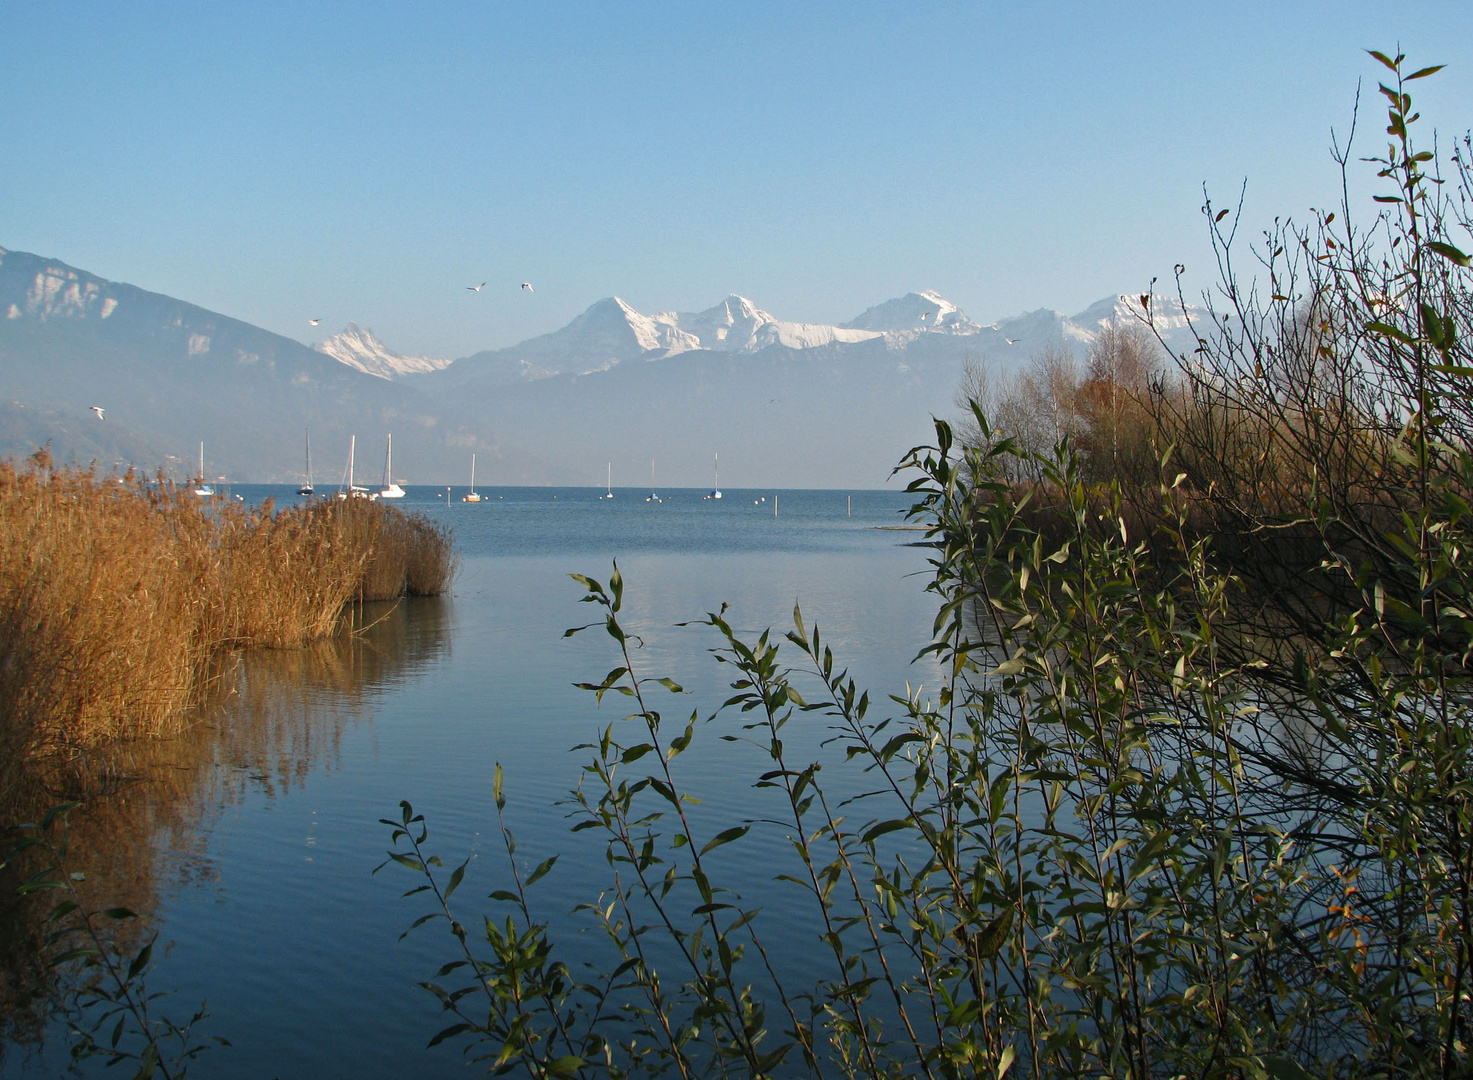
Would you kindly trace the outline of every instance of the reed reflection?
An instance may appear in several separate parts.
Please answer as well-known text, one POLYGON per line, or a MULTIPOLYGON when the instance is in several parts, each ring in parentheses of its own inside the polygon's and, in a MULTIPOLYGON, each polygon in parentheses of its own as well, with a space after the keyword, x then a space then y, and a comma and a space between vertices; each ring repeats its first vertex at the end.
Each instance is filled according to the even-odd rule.
MULTIPOLYGON (((374 702, 387 690, 415 678, 451 653, 452 601, 438 597, 413 597, 394 603, 368 603, 351 608, 337 634, 300 648, 247 650, 223 659, 204 702, 180 735, 165 739, 141 739, 32 762, 0 761, 0 824, 8 845, 16 824, 38 820, 51 806, 74 799, 82 804, 71 816, 70 870, 85 874, 85 895, 93 908, 126 906, 141 917, 111 926, 119 950, 136 949, 154 930, 160 897, 171 887, 213 879, 217 873, 208 851, 211 826, 221 812, 255 790, 272 797, 301 786, 313 769, 334 764, 349 727, 372 719, 374 702)), ((20 1047, 39 1044, 82 972, 50 972, 44 916, 56 899, 43 893, 21 898, 15 888, 40 865, 24 857, 0 873, 0 1068, 20 1047)))

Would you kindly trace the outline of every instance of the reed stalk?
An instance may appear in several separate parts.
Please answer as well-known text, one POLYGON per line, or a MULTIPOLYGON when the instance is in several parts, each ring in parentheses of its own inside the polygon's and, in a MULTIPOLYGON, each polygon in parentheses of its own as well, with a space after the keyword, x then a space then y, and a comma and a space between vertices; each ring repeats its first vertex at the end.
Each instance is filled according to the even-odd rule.
POLYGON ((172 732, 204 695, 223 655, 242 646, 297 647, 332 633, 347 603, 443 593, 456 567, 447 530, 425 518, 362 499, 279 508, 270 501, 254 507, 217 498, 208 500, 164 482, 144 483, 134 473, 120 479, 78 469, 54 469, 44 451, 22 465, 0 463, 0 717, 0 750, 11 760, 172 732))

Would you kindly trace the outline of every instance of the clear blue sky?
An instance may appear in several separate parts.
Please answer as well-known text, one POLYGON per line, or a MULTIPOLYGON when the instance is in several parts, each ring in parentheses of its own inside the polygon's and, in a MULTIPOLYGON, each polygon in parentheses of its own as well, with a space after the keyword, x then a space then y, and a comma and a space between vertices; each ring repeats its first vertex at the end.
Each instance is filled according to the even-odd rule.
POLYGON ((1448 137, 1473 123, 1473 3, 1452 3, 808 3, 144 3, 59 5, 19 0, 5 6, 0 41, 0 246, 38 252, 311 341, 356 319, 401 351, 456 357, 557 328, 599 297, 618 294, 643 311, 701 309, 737 291, 784 318, 833 322, 912 289, 935 288, 981 320, 1042 306, 1073 312, 1116 290, 1136 290, 1182 261, 1207 285, 1200 187, 1231 198, 1245 178, 1253 221, 1330 203, 1338 187, 1326 150, 1331 129, 1347 125, 1358 77, 1366 79, 1365 149, 1379 141, 1376 69, 1362 49, 1400 45, 1415 62, 1451 65, 1419 88, 1425 115, 1448 137))

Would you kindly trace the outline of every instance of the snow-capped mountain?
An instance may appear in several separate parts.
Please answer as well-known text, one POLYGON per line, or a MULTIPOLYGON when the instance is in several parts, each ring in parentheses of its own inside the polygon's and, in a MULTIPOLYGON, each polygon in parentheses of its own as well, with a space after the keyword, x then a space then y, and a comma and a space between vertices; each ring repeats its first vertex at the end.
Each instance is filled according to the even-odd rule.
POLYGON ((693 314, 663 314, 656 317, 692 336, 697 343, 694 347, 719 352, 753 352, 774 345, 792 349, 805 349, 834 344, 855 343, 879 337, 878 333, 869 330, 780 320, 743 297, 733 294, 712 308, 693 314))
MULTIPOLYGON (((462 388, 468 385, 497 386, 567 374, 591 374, 633 361, 658 361, 689 353, 752 354, 774 349, 784 353, 869 351, 906 355, 951 356, 982 361, 1001 368, 1014 368, 1045 346, 1055 343, 1082 359, 1104 321, 1135 322, 1141 312, 1138 299, 1121 295, 1107 297, 1071 318, 1047 307, 981 326, 937 292, 927 290, 882 302, 840 326, 782 320, 737 294, 702 312, 642 314, 617 296, 598 301, 562 329, 503 349, 479 353, 455 362, 442 372, 415 375, 424 388, 462 388)), ((1157 297, 1157 324, 1173 351, 1196 346, 1179 305, 1157 297)))
POLYGON ((856 318, 844 324, 845 328, 886 332, 897 332, 939 330, 943 332, 963 334, 976 333, 982 329, 954 305, 933 291, 927 290, 919 293, 913 293, 872 306, 856 318))
MULTIPOLYGON (((967 360, 1001 372, 1015 370, 1044 349, 1058 346, 1083 359, 1103 322, 1136 319, 1138 298, 1112 295, 1070 317, 1047 307, 980 325, 936 292, 916 292, 876 305, 841 326, 785 320, 736 295, 700 312, 643 314, 618 298, 601 300, 555 333, 451 363, 397 354, 355 325, 315 349, 191 304, 104 279, 40 256, 0 250, 0 454, 25 455, 49 440, 60 459, 183 468, 205 440, 211 469, 242 479, 300 479, 303 430, 310 427, 319 477, 335 475, 355 434, 360 448, 395 434, 396 461, 412 483, 445 482, 461 476, 473 451, 486 483, 602 484, 610 460, 616 477, 642 474, 657 456, 663 485, 706 485, 711 453, 719 451, 729 485, 865 487, 883 483, 908 449, 933 437, 931 417, 954 414, 954 394, 967 360), (106 408, 106 422, 89 412, 93 404, 106 408)), ((1188 354, 1196 345, 1180 307, 1160 297, 1150 305, 1169 347, 1188 354)))
POLYGON ((390 350, 368 330, 350 322, 343 331, 314 346, 316 350, 360 371, 386 379, 394 380, 408 374, 418 374, 437 370, 450 364, 451 360, 398 354, 390 350))

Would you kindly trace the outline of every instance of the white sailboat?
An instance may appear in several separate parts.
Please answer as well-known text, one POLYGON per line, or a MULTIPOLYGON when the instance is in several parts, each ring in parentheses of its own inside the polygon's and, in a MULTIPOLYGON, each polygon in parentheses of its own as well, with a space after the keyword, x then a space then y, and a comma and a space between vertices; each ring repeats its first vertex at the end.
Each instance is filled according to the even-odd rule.
POLYGON ((607 464, 606 483, 606 495, 599 498, 608 499, 614 498, 611 488, 611 462, 607 464))
POLYGON ((477 503, 482 501, 482 497, 476 493, 474 485, 475 473, 475 454, 473 453, 471 458, 470 479, 470 486, 469 493, 461 498, 463 502, 477 503))
POLYGON ((369 496, 368 488, 354 485, 354 464, 356 440, 356 436, 350 436, 350 446, 345 477, 337 493, 337 499, 344 500, 351 498, 365 498, 369 496))
POLYGON ((310 429, 307 429, 305 440, 306 461, 305 462, 305 483, 297 489, 298 495, 311 496, 315 493, 312 481, 312 474, 310 452, 310 429))
POLYGON ((661 503, 663 500, 657 494, 655 488, 655 461, 652 457, 651 468, 651 495, 647 497, 646 502, 650 502, 661 503))
POLYGON ((704 497, 708 499, 722 499, 723 495, 719 487, 719 453, 716 453, 714 459, 713 470, 714 482, 712 491, 704 497))
POLYGON ((214 489, 206 482, 204 472, 204 442, 201 440, 199 452, 199 464, 197 474, 191 486, 191 490, 196 496, 207 497, 214 495, 214 489))
POLYGON ((405 494, 404 490, 391 480, 392 440, 391 432, 388 437, 383 485, 375 497, 385 499, 403 498, 405 494))

